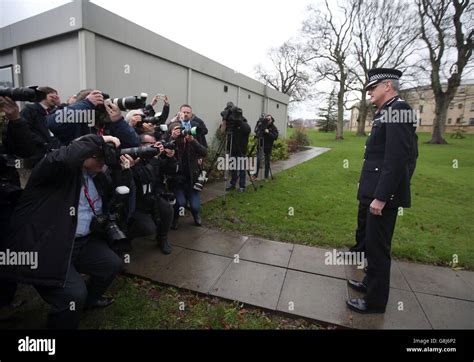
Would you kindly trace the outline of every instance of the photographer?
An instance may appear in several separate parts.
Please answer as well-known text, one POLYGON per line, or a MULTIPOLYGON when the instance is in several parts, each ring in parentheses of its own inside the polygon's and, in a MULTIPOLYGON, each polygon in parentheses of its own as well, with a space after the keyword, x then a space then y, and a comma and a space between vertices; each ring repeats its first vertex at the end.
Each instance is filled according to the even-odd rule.
MULTIPOLYGON (((114 208, 113 179, 124 177, 124 182, 129 182, 130 171, 110 175, 103 173, 105 143, 109 142, 117 147, 121 144, 117 138, 110 136, 86 135, 46 155, 36 166, 13 214, 8 247, 14 251, 27 251, 36 252, 38 261, 35 269, 28 266, 18 266, 9 271, 17 280, 33 284, 44 300, 51 305, 47 324, 48 328, 72 329, 78 327, 82 308, 105 307, 113 303, 113 298, 103 297, 104 293, 122 267, 122 261, 109 247, 104 237, 104 230, 98 220, 109 214, 110 210, 114 208), (87 287, 80 273, 90 274, 90 278, 87 287)), ((121 162, 133 163, 133 159, 121 155, 121 162)))
POLYGON ((170 139, 175 141, 177 149, 178 168, 178 172, 175 177, 170 178, 170 185, 176 197, 175 209, 173 222, 171 228, 177 230, 179 217, 182 212, 188 203, 196 226, 202 226, 202 221, 199 212, 201 207, 200 192, 193 187, 197 181, 201 172, 199 160, 207 155, 207 148, 201 144, 191 135, 183 136, 181 122, 174 122, 169 125, 171 134, 170 139))
POLYGON ((32 141, 38 151, 34 158, 34 163, 38 162, 46 153, 52 149, 55 149, 59 147, 59 142, 48 129, 47 116, 56 108, 59 103, 59 97, 55 89, 48 87, 39 87, 38 90, 46 94, 46 98, 39 102, 35 103, 27 103, 21 112, 21 117, 27 121, 32 134, 32 141))
POLYGON ((194 127, 198 128, 197 129, 197 134, 196 138, 199 143, 206 148, 208 147, 206 137, 208 130, 203 120, 196 116, 192 112, 192 106, 185 104, 180 107, 180 116, 179 120, 184 128, 188 130, 194 127))
MULTIPOLYGON (((33 136, 27 121, 21 118, 19 109, 17 105, 11 98, 5 97, 0 97, 0 111, 9 123, 4 127, 2 127, 2 143, 0 147, 0 231, 0 251, 4 252, 7 247, 7 239, 10 229, 11 216, 21 194, 20 179, 14 164, 18 157, 31 157, 39 151, 31 141, 33 136)), ((6 275, 5 266, 0 266, 0 321, 12 318, 18 303, 13 302, 17 287, 17 283, 13 280, 5 279, 6 275)))
MULTIPOLYGON (((244 116, 243 118, 242 109, 234 106, 231 110, 231 113, 224 118, 221 127, 221 129, 225 134, 227 145, 227 151, 232 158, 243 157, 247 157, 247 150, 249 137, 251 130, 244 116)), ((231 178, 230 185, 225 189, 228 191, 235 189, 237 183, 237 179, 239 179, 239 192, 244 192, 246 185, 246 172, 245 168, 240 170, 231 170, 231 178)), ((241 162, 235 162, 238 164, 241 162)))
POLYGON ((141 147, 156 147, 159 151, 158 155, 148 158, 141 158, 135 165, 132 170, 135 183, 137 188, 136 195, 136 209, 131 218, 129 225, 129 238, 132 239, 139 236, 144 236, 156 233, 156 240, 163 254, 170 254, 172 250, 171 246, 168 241, 168 234, 173 218, 173 206, 169 203, 175 200, 173 194, 166 193, 165 186, 165 177, 168 175, 174 175, 177 171, 177 161, 175 157, 175 150, 168 143, 157 142, 153 135, 141 134, 141 147))
POLYGON ((95 118, 89 121, 94 121, 93 127, 88 123, 79 123, 79 120, 75 120, 76 123, 62 122, 57 121, 58 114, 56 112, 48 116, 48 127, 60 141, 62 145, 67 145, 73 140, 86 134, 111 135, 118 138, 124 148, 139 146, 139 138, 136 132, 125 121, 118 106, 108 101, 104 101, 104 97, 101 91, 88 89, 80 91, 77 95, 75 103, 64 109, 77 112, 81 111, 94 110, 95 118))
POLYGON ((258 177, 262 155, 263 152, 265 160, 265 165, 264 176, 266 180, 269 176, 271 157, 273 145, 274 141, 278 138, 278 130, 274 123, 276 122, 273 117, 269 114, 265 116, 260 118, 257 123, 254 131, 257 144, 257 169, 254 175, 252 175, 252 180, 254 180, 258 177))

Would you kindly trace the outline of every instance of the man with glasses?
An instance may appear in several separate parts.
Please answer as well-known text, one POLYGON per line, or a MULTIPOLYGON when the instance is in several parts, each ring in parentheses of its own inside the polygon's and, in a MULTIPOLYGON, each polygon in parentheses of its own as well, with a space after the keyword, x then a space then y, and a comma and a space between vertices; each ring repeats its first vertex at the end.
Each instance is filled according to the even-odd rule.
POLYGON ((391 257, 391 243, 399 207, 408 208, 411 202, 410 191, 410 178, 414 169, 413 160, 416 160, 417 151, 416 138, 416 120, 410 107, 399 95, 399 79, 403 73, 398 70, 386 68, 376 68, 369 71, 369 82, 366 87, 371 103, 377 107, 371 131, 367 140, 365 148, 364 162, 359 182, 358 199, 360 203, 359 217, 365 224, 364 240, 368 263, 366 276, 362 282, 348 280, 348 284, 351 288, 366 294, 364 298, 350 299, 346 302, 350 309, 360 313, 384 313, 389 297, 391 257), (365 211, 365 219, 360 217, 361 209, 365 211))

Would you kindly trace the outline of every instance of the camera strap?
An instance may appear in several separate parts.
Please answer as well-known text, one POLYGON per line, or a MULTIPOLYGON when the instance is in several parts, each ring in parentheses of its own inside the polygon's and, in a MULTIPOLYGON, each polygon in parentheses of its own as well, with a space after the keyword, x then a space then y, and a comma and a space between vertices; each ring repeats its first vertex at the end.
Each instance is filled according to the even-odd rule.
POLYGON ((95 209, 95 203, 99 200, 100 196, 98 196, 98 198, 94 200, 91 198, 88 190, 87 183, 83 175, 81 178, 81 180, 83 185, 84 193, 85 196, 92 211, 95 216, 97 216, 95 209))

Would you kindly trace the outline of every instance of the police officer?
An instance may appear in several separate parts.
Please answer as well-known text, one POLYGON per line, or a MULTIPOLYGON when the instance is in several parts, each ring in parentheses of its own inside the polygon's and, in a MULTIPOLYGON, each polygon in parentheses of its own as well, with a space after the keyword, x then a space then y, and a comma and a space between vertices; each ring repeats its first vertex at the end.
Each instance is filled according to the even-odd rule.
POLYGON ((409 208, 411 203, 410 190, 410 170, 416 148, 416 121, 410 106, 398 95, 399 89, 399 79, 403 73, 398 70, 385 68, 376 68, 369 71, 369 80, 366 89, 371 98, 370 102, 378 108, 374 118, 371 132, 367 140, 364 160, 359 183, 358 198, 360 203, 366 206, 365 245, 368 262, 367 274, 362 282, 348 280, 348 285, 355 290, 365 293, 365 297, 357 299, 348 299, 347 304, 350 309, 362 313, 384 313, 389 295, 391 258, 391 243, 399 207, 409 208))

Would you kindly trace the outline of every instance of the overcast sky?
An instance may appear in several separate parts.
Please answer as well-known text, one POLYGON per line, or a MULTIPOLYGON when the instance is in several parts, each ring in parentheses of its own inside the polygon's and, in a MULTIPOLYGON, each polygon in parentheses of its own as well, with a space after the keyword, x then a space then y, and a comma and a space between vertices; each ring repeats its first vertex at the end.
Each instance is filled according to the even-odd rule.
MULTIPOLYGON (((280 46, 284 41, 297 34, 304 18, 306 6, 310 3, 317 3, 321 0, 240 0, 236 1, 216 0, 93 0, 92 2, 139 25, 241 73, 253 77, 255 64, 265 63, 268 48, 280 46)), ((0 0, 0 27, 13 23, 69 2, 64 0, 0 0)), ((292 112, 292 116, 314 117, 314 111, 310 113, 304 104, 292 112)))

